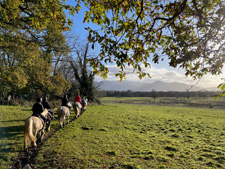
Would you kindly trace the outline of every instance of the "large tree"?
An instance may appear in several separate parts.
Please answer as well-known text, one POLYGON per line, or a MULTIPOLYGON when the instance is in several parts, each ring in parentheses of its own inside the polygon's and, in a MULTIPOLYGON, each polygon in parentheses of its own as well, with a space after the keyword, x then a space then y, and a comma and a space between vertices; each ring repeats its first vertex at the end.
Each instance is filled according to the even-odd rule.
MULTIPOLYGON (((26 90, 39 90, 45 93, 57 93, 62 91, 69 87, 69 84, 58 74, 51 74, 52 69, 53 59, 59 55, 65 55, 68 53, 69 49, 62 31, 68 30, 71 25, 70 19, 66 19, 64 8, 70 9, 70 6, 65 4, 65 2, 56 0, 50 1, 39 0, 35 1, 29 0, 8 0, 0 2, 0 45, 0 74, 1 76, 0 81, 1 85, 0 92, 17 92, 26 86, 26 90)), ((70 12, 73 12, 72 7, 70 12)))
POLYGON ((88 70, 87 62, 88 58, 88 54, 89 44, 88 42, 85 46, 86 47, 75 48, 74 51, 75 52, 73 56, 76 59, 70 59, 70 63, 73 70, 74 76, 76 80, 78 83, 78 88, 80 92, 80 94, 87 97, 89 101, 94 101, 95 97, 95 90, 94 79, 94 75, 93 71, 88 70))
POLYGON ((225 60, 225 0, 174 0, 170 1, 160 0, 116 0, 112 1, 100 0, 82 0, 88 9, 85 15, 84 22, 92 22, 100 26, 100 31, 94 29, 89 26, 89 39, 93 44, 93 48, 96 42, 101 44, 101 52, 99 57, 93 58, 91 63, 96 73, 102 72, 102 76, 106 76, 108 72, 107 63, 115 63, 122 70, 115 75, 123 79, 126 73, 124 69, 127 65, 132 66, 137 72, 140 78, 148 74, 141 70, 141 64, 147 67, 150 66, 150 62, 158 63, 167 57, 170 67, 180 67, 186 69, 186 74, 198 79, 208 72, 214 75, 220 74, 225 60))
MULTIPOLYGON (((142 64, 146 67, 150 66, 150 62, 158 63, 167 57, 170 66, 175 67, 180 67, 186 69, 186 75, 190 75, 194 78, 199 78, 208 73, 216 75, 221 73, 225 59, 225 50, 224 46, 225 40, 225 0, 173 0, 169 1, 161 0, 84 0, 75 0, 75 4, 73 8, 63 0, 55 0, 51 1, 39 0, 35 1, 31 0, 7 0, 0 2, 1 48, 1 60, 5 60, 3 53, 10 51, 10 53, 25 51, 14 50, 14 47, 23 49, 27 49, 26 45, 39 45, 41 49, 47 53, 47 58, 53 53, 49 51, 56 48, 50 45, 46 46, 45 39, 43 36, 48 29, 50 24, 55 24, 58 30, 68 30, 72 20, 66 18, 65 10, 69 10, 72 14, 79 11, 81 2, 83 2, 87 8, 85 13, 84 22, 91 22, 100 26, 100 31, 89 28, 89 41, 92 42, 92 49, 99 42, 101 49, 99 56, 91 59, 90 64, 96 74, 101 73, 102 77, 107 77, 108 70, 106 65, 110 63, 114 63, 122 70, 115 75, 123 79, 127 73, 123 70, 127 66, 132 66, 137 72, 140 79, 144 76, 149 75, 141 69, 142 64)), ((26 55, 28 59, 32 59, 30 55, 26 55)), ((225 84, 220 86, 225 89, 225 84)), ((21 71, 20 76, 25 75, 21 71)), ((17 53, 16 56, 21 56, 17 53)))

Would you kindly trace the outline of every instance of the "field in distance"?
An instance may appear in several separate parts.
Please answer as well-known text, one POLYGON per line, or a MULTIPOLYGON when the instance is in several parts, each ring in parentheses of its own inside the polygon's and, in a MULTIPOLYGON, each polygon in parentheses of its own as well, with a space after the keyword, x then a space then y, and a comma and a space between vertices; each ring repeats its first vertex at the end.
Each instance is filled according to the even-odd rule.
POLYGON ((200 97, 190 97, 189 99, 184 97, 177 98, 175 97, 158 97, 155 99, 154 99, 150 97, 104 97, 99 100, 103 103, 116 103, 135 104, 144 104, 149 105, 168 106, 188 107, 205 108, 224 109, 225 109, 225 97, 222 97, 217 100, 215 100, 215 97, 204 97, 206 98, 200 97))

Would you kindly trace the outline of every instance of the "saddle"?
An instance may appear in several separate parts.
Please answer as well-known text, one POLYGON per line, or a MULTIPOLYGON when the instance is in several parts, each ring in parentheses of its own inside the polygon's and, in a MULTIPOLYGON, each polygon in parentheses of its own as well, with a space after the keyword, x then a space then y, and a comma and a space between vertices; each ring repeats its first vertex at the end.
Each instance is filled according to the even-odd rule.
POLYGON ((53 116, 49 110, 48 116, 49 115, 52 121, 53 117, 53 116))

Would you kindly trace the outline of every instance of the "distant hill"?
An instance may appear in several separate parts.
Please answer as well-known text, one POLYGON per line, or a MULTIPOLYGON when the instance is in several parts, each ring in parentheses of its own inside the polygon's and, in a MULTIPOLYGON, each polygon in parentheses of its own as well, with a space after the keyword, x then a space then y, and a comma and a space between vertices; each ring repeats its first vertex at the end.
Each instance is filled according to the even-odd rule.
POLYGON ((196 86, 190 87, 192 86, 184 83, 180 83, 176 82, 168 83, 160 81, 156 81, 152 83, 144 83, 140 81, 136 82, 131 81, 127 81, 125 80, 121 82, 115 81, 111 81, 105 80, 107 81, 102 81, 101 84, 99 88, 100 90, 117 91, 125 91, 129 90, 136 91, 153 91, 151 90, 160 91, 187 91, 189 88, 189 91, 206 91, 204 90, 211 91, 217 91, 217 89, 215 88, 203 88, 196 86))

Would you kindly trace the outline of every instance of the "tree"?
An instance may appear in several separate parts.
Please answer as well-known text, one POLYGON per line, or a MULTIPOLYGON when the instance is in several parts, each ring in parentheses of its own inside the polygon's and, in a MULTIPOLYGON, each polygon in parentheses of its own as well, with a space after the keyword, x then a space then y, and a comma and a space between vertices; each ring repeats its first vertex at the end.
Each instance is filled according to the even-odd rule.
POLYGON ((94 78, 94 73, 87 68, 87 61, 88 55, 89 43, 87 43, 85 47, 82 51, 82 48, 74 48, 74 49, 76 53, 76 60, 71 59, 70 62, 72 68, 74 73, 74 76, 79 85, 78 87, 81 94, 82 95, 87 97, 89 101, 94 101, 95 97, 95 93, 94 78))
POLYGON ((59 93, 68 88, 69 84, 58 74, 51 74, 53 59, 58 55, 62 55, 64 56, 68 54, 69 48, 65 40, 63 33, 64 30, 68 30, 72 23, 69 18, 68 20, 63 9, 70 9, 72 13, 76 10, 69 5, 66 5, 64 1, 60 1, 56 0, 52 1, 36 0, 38 1, 22 0, 13 1, 7 0, 0 2, 0 37, 1 41, 0 50, 0 76, 1 74, 0 82, 5 85, 0 87, 0 92, 18 92, 24 88, 29 91, 40 91, 44 93, 59 93))
POLYGON ((70 4, 66 4, 64 0, 54 0, 50 1, 40 0, 32 1, 34 0, 20 0, 12 1, 10 0, 0 1, 0 26, 5 28, 8 27, 13 27, 22 30, 27 33, 32 37, 33 37, 32 41, 37 41, 41 37, 41 33, 47 28, 52 21, 57 21, 58 23, 57 25, 59 30, 68 30, 72 23, 71 19, 66 17, 64 10, 69 10, 72 15, 77 11, 79 11, 80 7, 78 3, 74 8, 70 4))
POLYGON ((148 1, 140 0, 123 0, 107 1, 103 0, 99 1, 95 0, 85 1, 83 1, 88 9, 85 15, 84 22, 92 22, 100 26, 100 32, 92 28, 88 27, 89 33, 88 41, 92 42, 92 48, 98 42, 101 47, 101 52, 98 57, 93 58, 90 62, 94 69, 95 74, 101 72, 102 77, 107 77, 108 70, 106 66, 109 63, 115 63, 122 70, 115 75, 120 77, 121 81, 125 77, 126 73, 124 69, 127 65, 132 66, 137 72, 140 79, 148 74, 141 69, 141 63, 146 67, 150 66, 150 58, 153 63, 158 63, 166 57, 168 57, 169 65, 174 68, 179 67, 186 69, 186 75, 191 75, 194 79, 202 77, 205 73, 210 73, 214 75, 220 74, 225 60, 225 2, 222 0, 179 0, 166 2, 162 0, 152 0, 148 1))
POLYGON ((154 90, 152 90, 151 93, 151 98, 152 96, 155 101, 157 97, 157 92, 154 90))

